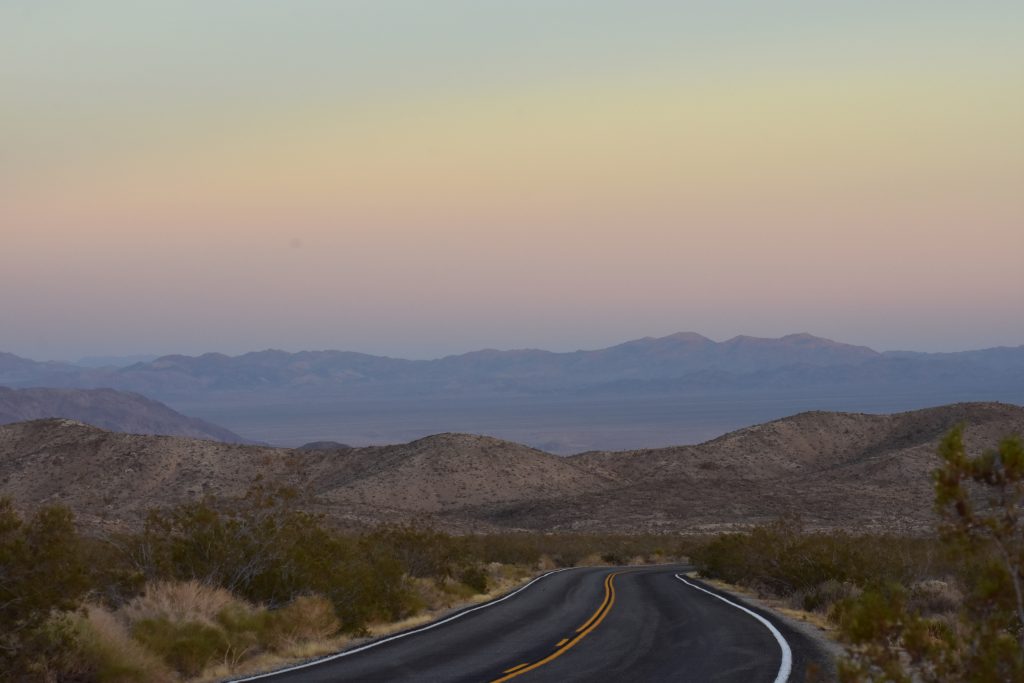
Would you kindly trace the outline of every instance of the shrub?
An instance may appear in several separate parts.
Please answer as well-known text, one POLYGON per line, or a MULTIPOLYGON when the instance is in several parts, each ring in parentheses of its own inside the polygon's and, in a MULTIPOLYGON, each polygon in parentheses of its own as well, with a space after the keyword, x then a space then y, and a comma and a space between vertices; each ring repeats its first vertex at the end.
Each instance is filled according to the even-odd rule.
POLYGON ((724 534, 693 549, 691 556, 699 572, 705 576, 755 588, 776 596, 807 598, 806 609, 824 609, 856 587, 888 582, 905 585, 918 580, 933 578, 936 573, 944 575, 954 571, 956 559, 942 551, 936 539, 862 535, 856 536, 842 532, 824 533, 806 533, 793 520, 783 520, 757 527, 748 532, 724 534))
POLYGON ((53 641, 57 636, 54 624, 46 625, 53 611, 75 609, 90 586, 90 577, 82 557, 80 539, 75 531, 71 513, 64 507, 44 507, 26 522, 15 512, 9 499, 0 499, 0 670, 15 672, 33 670, 45 665, 42 653, 48 651, 44 643, 53 641))
POLYGON ((859 587, 849 582, 841 582, 834 579, 829 579, 809 589, 799 590, 794 593, 790 601, 795 606, 807 611, 813 611, 826 612, 830 606, 840 601, 854 596, 860 593, 859 587))
MULTIPOLYGON (((86 674, 82 677, 102 683, 110 682, 125 683, 131 682, 156 683, 172 680, 172 675, 162 661, 136 641, 132 639, 122 624, 109 612, 97 606, 88 606, 84 613, 67 617, 73 623, 77 633, 77 646, 73 649, 79 661, 76 672, 86 674)), ((63 672, 65 677, 73 678, 73 672, 63 672)))
POLYGON ((267 627, 264 638, 268 647, 278 651, 302 642, 323 640, 333 636, 340 630, 341 625, 336 616, 331 602, 322 596, 300 596, 290 604, 280 609, 268 613, 267 627))
POLYGON ((231 644, 222 629, 197 621, 177 622, 164 617, 144 619, 135 624, 132 629, 132 636, 149 650, 158 655, 174 669, 187 676, 196 676, 213 662, 224 658, 231 648, 231 644))
POLYGON ((163 619, 174 622, 200 622, 213 625, 224 610, 234 605, 241 605, 240 601, 225 589, 207 585, 195 580, 187 581, 155 581, 146 585, 142 594, 130 601, 119 610, 119 614, 131 623, 149 619, 163 619))
POLYGON ((488 588, 488 575, 486 571, 477 566, 472 566, 464 569, 459 576, 459 581, 472 589, 478 594, 483 594, 487 592, 488 588))
POLYGON ((456 566, 465 562, 467 551, 464 543, 446 534, 431 530, 421 529, 409 525, 384 527, 363 536, 363 542, 377 551, 386 553, 400 564, 408 575, 418 578, 435 578, 442 579, 452 577, 456 566))
POLYGON ((871 591, 841 607, 837 613, 843 636, 860 647, 842 667, 849 680, 877 679, 880 673, 895 681, 1024 681, 1024 522, 1019 514, 1024 506, 1024 446, 1018 438, 1005 438, 997 448, 972 457, 965 450, 962 427, 956 427, 945 438, 939 448, 941 464, 934 473, 936 506, 943 518, 942 537, 947 547, 961 559, 955 569, 964 594, 947 581, 919 582, 912 588, 908 599, 902 589, 883 596, 871 591), (871 617, 887 626, 870 631, 871 617), (959 601, 956 617, 948 614, 959 601), (937 618, 927 614, 941 610, 944 614, 937 618))
POLYGON ((396 544, 380 542, 391 536, 346 537, 326 529, 322 519, 293 508, 294 495, 286 490, 270 491, 258 488, 239 501, 208 500, 150 514, 143 533, 136 543, 135 556, 142 571, 151 578, 168 578, 218 586, 255 602, 278 608, 302 595, 319 594, 329 599, 346 631, 360 633, 370 621, 405 617, 414 604, 403 565, 392 551, 396 544))

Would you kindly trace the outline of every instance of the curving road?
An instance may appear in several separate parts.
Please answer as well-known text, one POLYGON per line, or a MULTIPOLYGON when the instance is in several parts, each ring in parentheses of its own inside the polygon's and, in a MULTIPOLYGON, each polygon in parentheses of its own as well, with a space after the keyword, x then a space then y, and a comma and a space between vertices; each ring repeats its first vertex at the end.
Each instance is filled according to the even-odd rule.
POLYGON ((826 670, 827 657, 810 639, 772 616, 681 574, 688 566, 578 568, 555 571, 500 599, 464 610, 430 625, 385 638, 299 667, 239 680, 278 683, 354 681, 513 681, 520 683, 577 681, 721 681, 778 683, 804 681, 808 664, 826 670))

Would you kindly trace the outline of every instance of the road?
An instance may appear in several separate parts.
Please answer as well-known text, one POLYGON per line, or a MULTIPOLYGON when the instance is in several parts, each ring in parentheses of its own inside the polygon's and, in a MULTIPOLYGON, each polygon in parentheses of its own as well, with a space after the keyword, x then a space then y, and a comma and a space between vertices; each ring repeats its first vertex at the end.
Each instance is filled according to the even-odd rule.
POLYGON ((657 566, 628 568, 602 567, 561 570, 543 576, 503 599, 470 608, 424 627, 376 641, 309 664, 242 680, 275 683, 355 681, 455 681, 532 683, 574 681, 702 681, 778 683, 804 681, 808 663, 821 664, 827 659, 814 642, 768 613, 757 610, 682 574, 688 567, 657 566))

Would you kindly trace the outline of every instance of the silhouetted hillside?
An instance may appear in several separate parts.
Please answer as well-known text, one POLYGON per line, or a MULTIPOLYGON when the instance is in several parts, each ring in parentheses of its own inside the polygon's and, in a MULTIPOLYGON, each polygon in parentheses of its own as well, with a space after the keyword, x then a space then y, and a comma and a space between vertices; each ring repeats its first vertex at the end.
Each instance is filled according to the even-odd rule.
POLYGON ((246 439, 228 430, 200 419, 185 416, 158 402, 137 394, 105 389, 86 390, 33 388, 16 390, 0 386, 0 424, 47 418, 66 418, 83 422, 104 429, 117 432, 172 435, 239 443, 247 443, 246 439))

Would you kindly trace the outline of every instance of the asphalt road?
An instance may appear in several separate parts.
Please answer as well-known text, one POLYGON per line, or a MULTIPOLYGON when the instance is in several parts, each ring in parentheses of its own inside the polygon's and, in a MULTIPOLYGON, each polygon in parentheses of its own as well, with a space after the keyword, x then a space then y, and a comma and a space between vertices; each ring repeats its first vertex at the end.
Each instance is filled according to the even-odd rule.
POLYGON ((689 568, 661 566, 636 568, 580 568, 554 572, 497 601, 474 607, 430 625, 373 642, 306 665, 247 679, 278 683, 345 681, 515 681, 519 683, 576 681, 683 681, 762 682, 805 681, 808 664, 822 666, 827 658, 812 640, 770 615, 679 574, 689 568))

